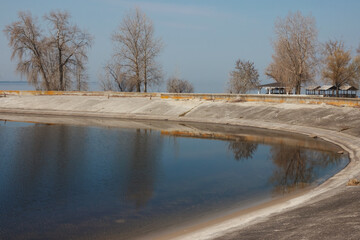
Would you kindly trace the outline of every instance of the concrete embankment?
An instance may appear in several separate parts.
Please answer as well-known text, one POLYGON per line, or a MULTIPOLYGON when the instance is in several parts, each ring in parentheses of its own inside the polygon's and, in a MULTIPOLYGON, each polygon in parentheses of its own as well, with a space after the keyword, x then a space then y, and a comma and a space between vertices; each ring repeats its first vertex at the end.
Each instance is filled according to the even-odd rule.
MULTIPOLYGON (((347 232, 349 237, 360 236, 359 218, 350 218, 359 225, 344 223, 339 216, 349 214, 347 206, 351 208, 351 213, 360 216, 360 211, 352 205, 351 198, 357 196, 359 192, 345 186, 348 179, 360 176, 360 114, 359 101, 355 99, 334 99, 291 96, 287 97, 281 96, 229 95, 183 94, 127 94, 105 93, 80 93, 76 92, 63 94, 58 92, 1 92, 6 97, 0 97, 0 114, 2 119, 18 119, 24 116, 48 116, 95 117, 113 119, 165 120, 169 121, 211 123, 224 124, 236 126, 248 126, 299 133, 311 136, 316 136, 336 144, 348 151, 352 161, 345 169, 320 186, 299 197, 224 221, 210 224, 207 228, 194 227, 188 230, 186 235, 182 233, 167 236, 191 239, 202 239, 219 237, 225 234, 228 239, 237 239, 243 236, 249 237, 249 228, 253 234, 252 238, 264 238, 264 231, 271 229, 281 229, 269 236, 275 239, 285 238, 292 235, 283 233, 293 232, 293 236, 300 236, 295 233, 297 228, 296 223, 303 222, 302 216, 309 216, 304 213, 307 206, 312 206, 311 217, 307 217, 307 223, 316 225, 316 232, 308 233, 313 238, 320 238, 324 232, 329 230, 320 224, 321 220, 333 220, 330 225, 341 230, 345 225, 350 228, 347 232), (290 223, 283 223, 283 219, 292 219, 290 223), (300 211, 288 218, 292 211, 300 211), (328 211, 324 214, 324 209, 333 209, 328 211), (282 219, 276 222, 272 219, 282 219), (261 226, 266 226, 263 231, 261 226)), ((306 229, 299 228, 306 234, 306 229)))
POLYGON ((360 137, 360 108, 357 107, 360 101, 356 99, 332 99, 318 97, 296 96, 283 97, 285 96, 249 95, 203 94, 170 94, 148 93, 144 94, 132 93, 92 92, 93 93, 70 92, 63 94, 59 92, 13 91, 1 91, 0 95, 7 96, 0 99, 0 108, 2 112, 23 113, 78 116, 90 116, 143 119, 189 121, 194 120, 198 121, 222 123, 238 122, 246 120, 273 123, 280 123, 293 125, 314 127, 332 130, 360 137), (303 101, 298 99, 308 99, 303 101), (354 105, 356 107, 348 107, 354 105))

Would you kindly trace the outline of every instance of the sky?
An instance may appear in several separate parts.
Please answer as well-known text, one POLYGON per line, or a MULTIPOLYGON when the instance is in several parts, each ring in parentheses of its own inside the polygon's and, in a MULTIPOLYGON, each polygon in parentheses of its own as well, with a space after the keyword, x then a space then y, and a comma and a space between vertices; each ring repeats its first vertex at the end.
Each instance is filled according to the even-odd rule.
MULTIPOLYGON (((330 39, 335 39, 344 41, 347 48, 354 50, 360 46, 360 1, 356 0, 255 0, 175 0, 171 1, 159 0, 144 1, 116 0, 0 0, 0 29, 4 30, 5 26, 17 20, 19 11, 29 11, 41 21, 43 15, 53 10, 68 10, 72 16, 71 21, 94 36, 94 43, 88 53, 88 71, 91 82, 97 82, 103 67, 110 58, 113 51, 111 36, 125 15, 137 6, 154 22, 156 37, 162 38, 164 47, 158 60, 162 66, 165 80, 177 72, 185 79, 194 84, 195 92, 204 93, 220 93, 226 91, 229 72, 233 70, 237 59, 251 60, 259 71, 261 83, 268 83, 272 81, 263 74, 273 55, 272 43, 276 38, 274 31, 274 23, 276 19, 286 17, 289 12, 300 11, 304 16, 312 15, 316 21, 319 42, 324 42, 330 39)), ((11 61, 11 50, 8 45, 8 40, 2 30, 0 36, 0 81, 21 81, 26 79, 15 72, 16 60, 11 61)), ((153 91, 165 91, 165 84, 159 88, 154 88, 153 91)))

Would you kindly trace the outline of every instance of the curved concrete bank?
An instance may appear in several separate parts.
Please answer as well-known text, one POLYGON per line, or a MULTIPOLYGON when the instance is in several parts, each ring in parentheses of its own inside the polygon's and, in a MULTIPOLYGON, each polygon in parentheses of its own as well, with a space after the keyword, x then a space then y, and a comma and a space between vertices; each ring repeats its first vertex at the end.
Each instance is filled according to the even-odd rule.
POLYGON ((44 95, 34 96, 15 95, 0 98, 0 119, 18 119, 25 115, 30 115, 34 118, 41 116, 99 117, 113 119, 138 119, 227 124, 237 126, 248 126, 292 132, 319 137, 339 145, 349 153, 352 161, 347 167, 320 186, 300 196, 246 213, 235 215, 228 219, 208 223, 206 228, 195 226, 179 233, 171 233, 163 238, 200 239, 224 238, 228 239, 251 238, 255 239, 316 238, 340 238, 357 238, 360 234, 360 209, 355 205, 360 193, 357 187, 346 187, 346 183, 349 179, 360 176, 360 109, 356 107, 339 107, 322 104, 305 104, 257 102, 247 102, 221 99, 208 101, 200 98, 192 99, 186 99, 163 98, 158 96, 113 98, 108 96, 44 95), (346 232, 341 231, 346 228, 346 232))

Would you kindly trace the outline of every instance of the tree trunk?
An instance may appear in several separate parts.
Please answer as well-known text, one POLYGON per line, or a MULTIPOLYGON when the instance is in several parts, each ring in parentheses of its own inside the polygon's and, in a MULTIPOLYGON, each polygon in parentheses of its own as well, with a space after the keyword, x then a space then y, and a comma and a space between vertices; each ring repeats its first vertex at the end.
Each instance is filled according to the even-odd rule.
POLYGON ((136 89, 137 92, 141 92, 141 87, 140 82, 137 82, 136 89))
POLYGON ((144 92, 147 92, 147 76, 146 67, 144 70, 144 92))
POLYGON ((41 68, 41 72, 43 77, 44 83, 45 81, 46 90, 50 90, 50 87, 48 79, 42 67, 41 68))
POLYGON ((137 92, 141 92, 141 83, 139 74, 137 71, 136 75, 137 75, 136 90, 137 92))
POLYGON ((301 92, 301 84, 302 83, 298 82, 297 81, 295 89, 295 93, 299 95, 301 92))
POLYGON ((64 90, 63 81, 63 72, 62 57, 62 53, 60 48, 58 49, 59 51, 59 64, 58 62, 59 66, 59 82, 60 86, 59 90, 63 91, 64 90))

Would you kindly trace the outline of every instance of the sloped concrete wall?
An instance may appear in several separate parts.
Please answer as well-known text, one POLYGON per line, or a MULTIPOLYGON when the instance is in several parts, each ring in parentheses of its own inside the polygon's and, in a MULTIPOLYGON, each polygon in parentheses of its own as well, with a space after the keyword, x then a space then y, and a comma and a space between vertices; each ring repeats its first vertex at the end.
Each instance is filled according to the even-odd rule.
MULTIPOLYGON (((315 104, 305 104, 302 99, 299 105, 300 97, 273 97, 270 102, 268 97, 258 96, 252 101, 253 95, 230 95, 232 99, 224 98, 204 99, 204 97, 215 97, 220 95, 180 94, 156 94, 152 95, 138 94, 109 93, 99 92, 100 95, 83 95, 88 93, 69 92, 65 95, 56 95, 32 93, 37 95, 20 92, 22 94, 12 94, 0 98, 0 118, 2 113, 34 114, 43 115, 74 116, 139 119, 167 120, 180 121, 190 121, 195 120, 205 122, 209 121, 223 123, 242 120, 268 122, 268 124, 277 123, 324 128, 353 135, 360 135, 360 108, 349 104, 342 107, 320 101, 315 104)), ((340 103, 347 100, 329 99, 340 103)), ((347 101, 358 101, 351 99, 347 101)))

